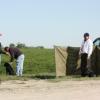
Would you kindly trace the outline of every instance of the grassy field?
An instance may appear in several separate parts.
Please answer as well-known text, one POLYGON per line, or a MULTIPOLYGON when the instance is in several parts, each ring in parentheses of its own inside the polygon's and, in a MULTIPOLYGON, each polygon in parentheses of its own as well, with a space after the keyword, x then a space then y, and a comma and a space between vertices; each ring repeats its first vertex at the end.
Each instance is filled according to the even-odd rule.
MULTIPOLYGON (((24 75, 31 75, 35 74, 33 75, 47 74, 47 75, 50 74, 55 74, 55 68, 54 55, 54 51, 53 49, 49 49, 35 48, 24 48, 20 50, 25 54, 25 58, 24 71, 24 75)), ((0 69, 0 73, 1 75, 5 75, 5 69, 3 65, 4 65, 4 63, 9 61, 9 57, 4 55, 2 55, 2 65, 0 67, 1 67, 0 69)), ((16 70, 15 67, 15 62, 13 65, 14 70, 16 70)))
MULTIPOLYGON (((79 81, 83 80, 81 81, 86 80, 100 80, 100 77, 88 78, 89 77, 83 78, 79 75, 73 76, 69 76, 56 78, 55 69, 55 64, 54 49, 48 49, 32 48, 24 48, 20 50, 25 54, 24 72, 24 76, 22 77, 10 76, 6 76, 5 67, 3 66, 5 62, 8 62, 10 58, 8 56, 4 55, 2 55, 2 64, 0 66, 0 80, 21 80, 36 79, 47 79, 53 82, 57 82, 67 80, 79 80, 79 81)), ((16 62, 14 62, 13 65, 14 70, 16 71, 16 62)))

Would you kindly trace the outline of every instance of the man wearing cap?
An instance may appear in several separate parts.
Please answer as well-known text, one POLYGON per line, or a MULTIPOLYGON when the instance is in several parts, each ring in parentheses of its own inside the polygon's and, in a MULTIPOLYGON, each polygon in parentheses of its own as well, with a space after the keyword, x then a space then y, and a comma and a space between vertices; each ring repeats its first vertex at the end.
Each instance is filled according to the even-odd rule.
POLYGON ((11 58, 10 61, 10 63, 11 65, 14 60, 15 58, 17 63, 16 69, 16 72, 17 76, 22 76, 23 74, 23 69, 24 59, 25 57, 23 53, 17 48, 5 47, 4 49, 7 54, 8 52, 8 56, 9 54, 11 58))
POLYGON ((91 39, 90 40, 90 36, 89 33, 85 33, 84 35, 84 39, 81 46, 79 54, 81 55, 81 76, 85 77, 85 76, 89 74, 87 73, 90 66, 90 60, 93 50, 93 43, 91 39))

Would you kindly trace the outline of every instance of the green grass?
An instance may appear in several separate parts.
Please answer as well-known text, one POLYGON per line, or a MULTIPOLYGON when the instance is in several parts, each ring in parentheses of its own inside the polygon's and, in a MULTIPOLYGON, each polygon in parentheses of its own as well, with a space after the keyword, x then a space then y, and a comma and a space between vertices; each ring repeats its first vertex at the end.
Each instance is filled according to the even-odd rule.
MULTIPOLYGON (((31 48, 25 48, 21 49, 25 55, 24 71, 24 76, 22 77, 12 76, 8 76, 6 75, 4 66, 3 66, 5 62, 8 62, 10 58, 8 56, 4 55, 2 55, 2 65, 0 65, 0 79, 1 81, 10 80, 22 80, 26 81, 24 80, 35 79, 37 80, 42 79, 46 79, 48 81, 53 82, 66 81, 71 80, 75 81, 74 80, 78 81, 91 80, 100 80, 100 77, 89 78, 87 77, 83 78, 78 75, 74 76, 69 76, 56 78, 55 73, 55 64, 54 49, 47 49, 31 48)), ((16 63, 14 61, 13 67, 15 71, 16 69, 16 63)))
MULTIPOLYGON (((47 49, 33 48, 25 48, 21 49, 25 55, 24 71, 24 75, 30 74, 28 75, 34 74, 36 75, 44 73, 50 74, 48 73, 55 74, 55 67, 54 54, 54 50, 52 49, 47 49)), ((5 75, 5 69, 3 65, 4 65, 4 63, 9 61, 9 57, 4 55, 2 55, 2 65, 0 67, 0 75, 5 75)), ((16 65, 14 62, 13 67, 15 71, 16 69, 15 65, 16 65)))
POLYGON ((49 74, 48 75, 46 74, 47 75, 43 74, 34 75, 36 74, 31 75, 27 75, 29 74, 25 75, 22 77, 12 76, 0 75, 0 83, 3 81, 15 80, 19 80, 23 81, 34 80, 32 79, 37 80, 46 80, 48 82, 55 83, 63 81, 89 81, 93 80, 96 81, 100 80, 100 76, 98 77, 91 77, 93 78, 86 77, 82 77, 79 75, 72 76, 60 77, 56 78, 58 77, 54 77, 56 76, 52 74, 53 75, 49 74))

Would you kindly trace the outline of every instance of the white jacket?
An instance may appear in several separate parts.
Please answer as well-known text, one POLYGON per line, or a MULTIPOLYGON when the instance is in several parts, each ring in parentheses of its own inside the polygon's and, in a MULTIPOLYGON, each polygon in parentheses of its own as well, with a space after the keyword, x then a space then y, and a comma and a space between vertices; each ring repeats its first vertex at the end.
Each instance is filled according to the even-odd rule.
POLYGON ((92 40, 88 39, 87 41, 83 41, 80 49, 80 54, 85 53, 89 54, 88 55, 88 60, 92 54, 93 50, 93 44, 92 40))

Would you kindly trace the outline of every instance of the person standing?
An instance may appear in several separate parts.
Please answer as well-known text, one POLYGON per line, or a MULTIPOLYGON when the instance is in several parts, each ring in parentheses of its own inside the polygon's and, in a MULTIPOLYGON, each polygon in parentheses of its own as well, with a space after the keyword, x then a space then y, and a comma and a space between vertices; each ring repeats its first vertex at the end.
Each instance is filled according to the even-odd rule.
POLYGON ((84 76, 88 75, 88 72, 90 69, 89 70, 90 66, 90 61, 93 50, 93 43, 91 39, 90 40, 90 36, 89 33, 85 33, 84 35, 84 39, 81 46, 79 54, 81 55, 81 76, 86 77, 84 76))
POLYGON ((25 57, 23 53, 17 48, 6 47, 4 48, 5 52, 9 54, 11 58, 10 60, 10 64, 12 64, 14 60, 15 58, 16 60, 16 75, 18 76, 22 76, 23 74, 23 69, 24 59, 25 57))

